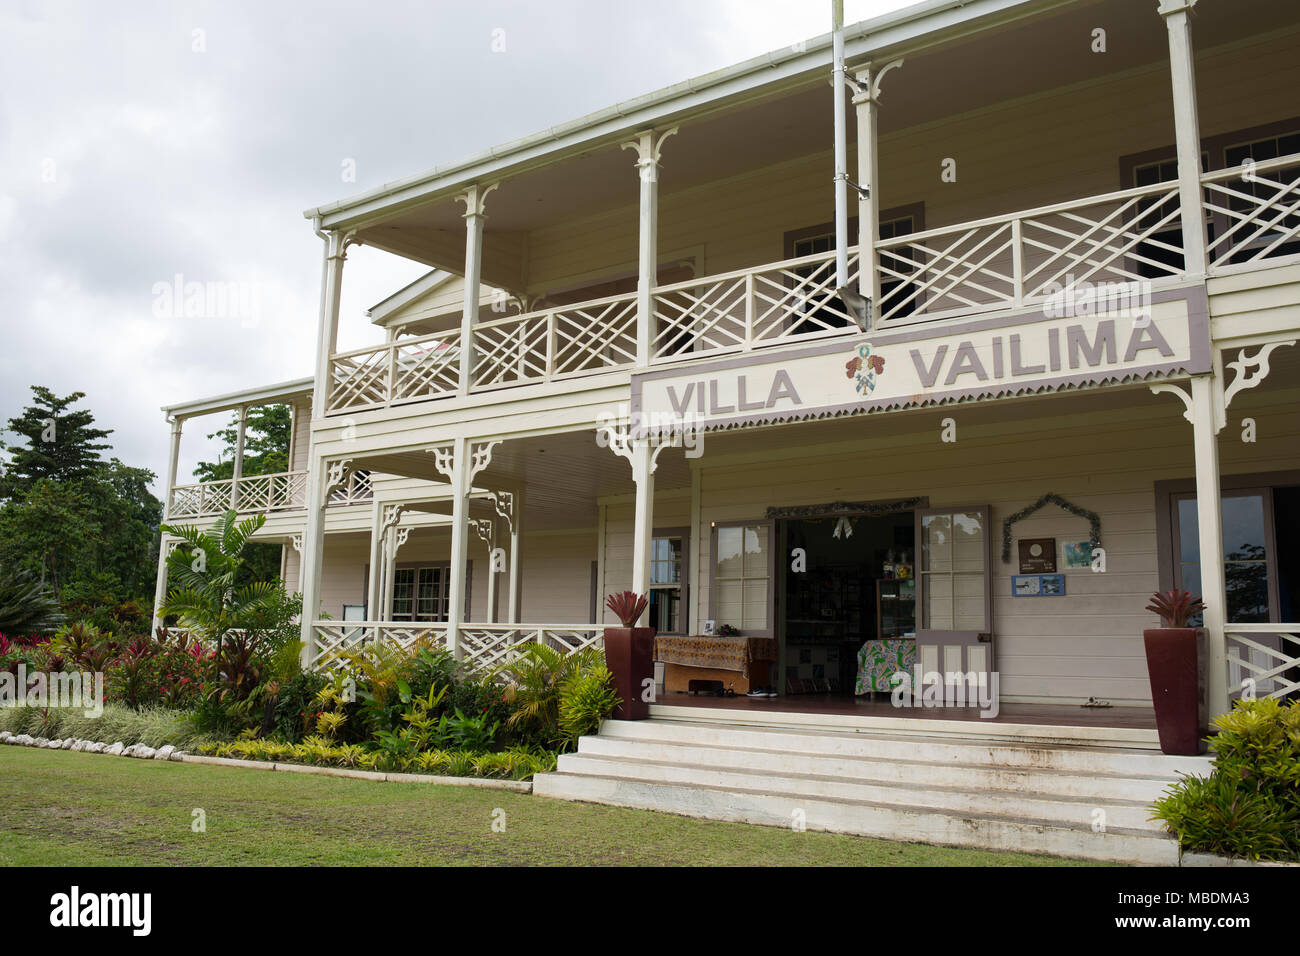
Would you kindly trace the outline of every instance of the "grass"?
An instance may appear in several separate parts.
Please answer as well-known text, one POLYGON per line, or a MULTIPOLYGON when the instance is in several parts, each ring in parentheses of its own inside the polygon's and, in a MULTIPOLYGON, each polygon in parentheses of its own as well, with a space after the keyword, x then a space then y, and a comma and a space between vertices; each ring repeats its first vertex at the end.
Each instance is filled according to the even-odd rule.
POLYGON ((899 843, 848 836, 699 820, 645 811, 566 802, 502 791, 423 784, 388 783, 0 746, 0 864, 14 866, 51 865, 610 865, 1051 866, 1088 864, 1057 858, 899 843), (206 812, 206 833, 191 832, 194 809, 206 812), (492 832, 495 812, 505 811, 505 832, 492 832))

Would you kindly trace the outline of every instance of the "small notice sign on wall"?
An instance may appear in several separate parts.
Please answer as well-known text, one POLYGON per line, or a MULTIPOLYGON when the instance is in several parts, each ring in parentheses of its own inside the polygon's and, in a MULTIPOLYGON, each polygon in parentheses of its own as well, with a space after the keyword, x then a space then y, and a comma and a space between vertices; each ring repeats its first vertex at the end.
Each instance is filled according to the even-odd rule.
POLYGON ((1056 558, 1056 538, 1039 538, 1037 539, 1021 539, 1018 544, 1019 554, 1019 573, 1024 574, 1032 574, 1051 573, 1057 571, 1056 558))
POLYGON ((1014 597, 1052 597, 1065 595, 1065 574, 1044 574, 1040 575, 1012 575, 1012 591, 1014 597))

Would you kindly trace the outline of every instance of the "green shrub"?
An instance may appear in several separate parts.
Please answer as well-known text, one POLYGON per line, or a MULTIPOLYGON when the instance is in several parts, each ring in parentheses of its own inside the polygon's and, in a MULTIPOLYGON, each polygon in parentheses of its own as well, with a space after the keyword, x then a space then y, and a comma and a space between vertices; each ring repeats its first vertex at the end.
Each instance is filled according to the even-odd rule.
POLYGON ((1188 777, 1172 787, 1153 806, 1153 818, 1163 821, 1178 837, 1181 847, 1196 851, 1267 860, 1300 860, 1300 700, 1284 705, 1273 699, 1238 701, 1231 712, 1214 720, 1218 735, 1210 740, 1215 755, 1210 777, 1188 777))
POLYGON ((597 733, 602 721, 608 717, 621 702, 613 686, 613 677, 603 662, 580 672, 565 682, 560 691, 559 716, 560 726, 572 742, 582 736, 597 733))

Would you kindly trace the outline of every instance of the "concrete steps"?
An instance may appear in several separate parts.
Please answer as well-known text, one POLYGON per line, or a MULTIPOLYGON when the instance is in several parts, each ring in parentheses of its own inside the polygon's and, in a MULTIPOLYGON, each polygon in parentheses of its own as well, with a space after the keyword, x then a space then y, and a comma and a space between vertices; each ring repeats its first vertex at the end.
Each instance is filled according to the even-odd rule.
POLYGON ((652 719, 638 722, 606 721, 598 736, 581 738, 577 753, 561 756, 556 772, 534 778, 535 795, 658 810, 705 818, 848 833, 906 841, 1042 853, 1135 863, 1177 863, 1177 843, 1148 819, 1150 803, 1183 773, 1208 774, 1209 758, 1168 757, 1148 751, 1079 745, 937 737, 907 733, 827 732, 652 719))

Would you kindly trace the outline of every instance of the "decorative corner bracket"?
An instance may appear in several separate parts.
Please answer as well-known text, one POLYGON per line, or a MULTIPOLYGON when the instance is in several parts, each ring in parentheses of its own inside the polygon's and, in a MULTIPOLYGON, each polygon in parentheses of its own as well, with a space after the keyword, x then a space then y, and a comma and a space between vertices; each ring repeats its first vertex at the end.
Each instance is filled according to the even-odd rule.
POLYGON ((1163 382, 1150 385, 1150 391, 1154 394, 1161 394, 1166 393, 1175 395, 1183 402, 1185 409, 1183 416, 1188 423, 1195 424, 1193 408, 1193 402, 1190 390, 1179 384, 1163 382))
POLYGON ((865 102, 879 103, 883 78, 890 70, 901 68, 904 63, 904 58, 898 58, 887 63, 876 70, 871 62, 856 70, 850 78, 846 73, 846 81, 853 93, 852 102, 855 106, 865 102))
POLYGON ((1216 430, 1223 427, 1226 422, 1226 412, 1235 396, 1242 391, 1256 387, 1268 376, 1270 369, 1270 356, 1275 349, 1285 346, 1294 346, 1297 340, 1293 339, 1262 344, 1252 354, 1248 355, 1245 347, 1239 350, 1235 360, 1224 364, 1234 372, 1233 380, 1224 387, 1222 405, 1225 415, 1225 420, 1216 423, 1216 430))
POLYGON ((352 473, 352 459, 343 459, 329 463, 327 470, 324 499, 327 503, 337 491, 342 490, 352 473))
POLYGON ((455 196, 455 201, 465 203, 466 210, 462 217, 467 218, 474 216, 485 216, 485 198, 494 190, 500 187, 500 181, 484 186, 477 184, 471 186, 464 192, 455 196))
POLYGON ((625 149, 634 149, 638 155, 637 166, 643 170, 656 168, 661 162, 663 144, 666 139, 679 131, 679 127, 674 126, 658 134, 653 129, 643 131, 639 134, 638 139, 621 143, 620 148, 625 149))
POLYGON ((515 493, 508 491, 489 491, 489 496, 492 501, 494 509, 499 517, 505 522, 507 530, 513 532, 515 527, 515 493))
POLYGON ((294 550, 300 554, 302 553, 303 547, 303 535, 300 533, 291 536, 291 544, 294 550))

